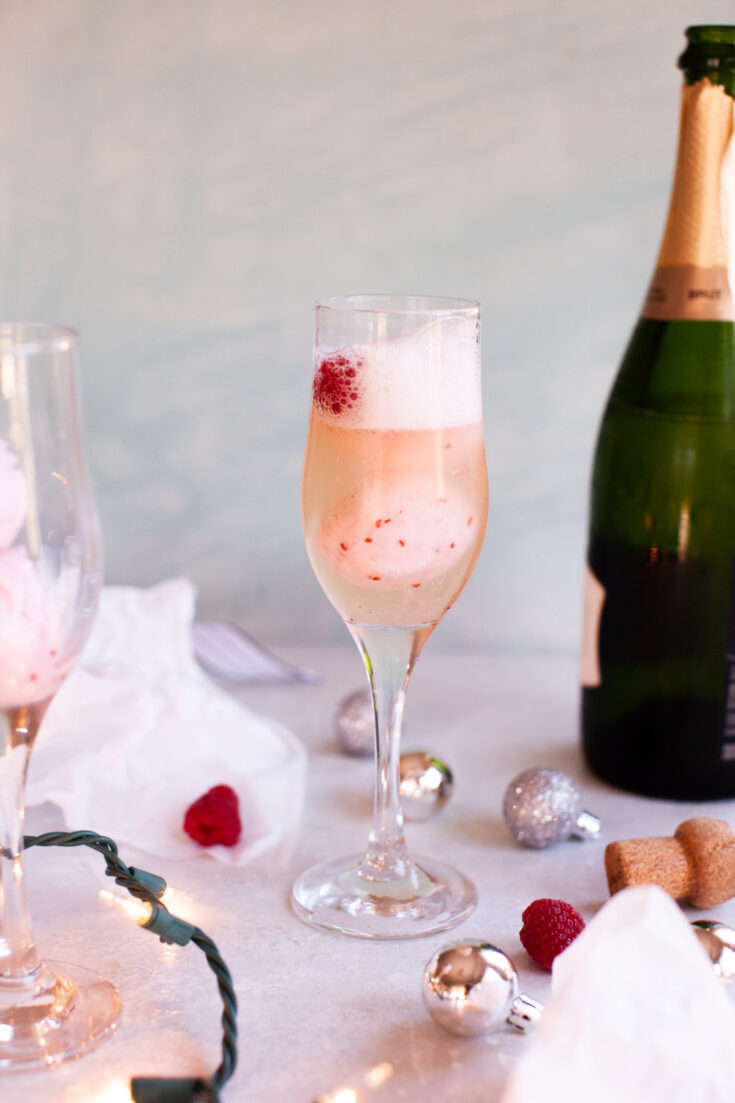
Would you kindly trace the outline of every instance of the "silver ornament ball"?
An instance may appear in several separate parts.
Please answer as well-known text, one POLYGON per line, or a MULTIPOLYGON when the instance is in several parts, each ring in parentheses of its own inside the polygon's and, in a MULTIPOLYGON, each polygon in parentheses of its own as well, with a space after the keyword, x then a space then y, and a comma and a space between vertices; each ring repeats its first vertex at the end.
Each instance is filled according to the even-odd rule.
POLYGON ((540 1003, 524 995, 519 995, 518 974, 512 961, 504 952, 490 943, 480 940, 451 943, 435 953, 426 965, 423 976, 422 993, 426 1009, 436 1023, 453 1034, 464 1036, 477 1036, 507 1024, 524 1031, 536 1022, 542 1010, 540 1003))
POLYGON ((735 931, 724 923, 710 920, 698 920, 691 924, 701 944, 711 960, 715 974, 727 985, 735 979, 735 931))
POLYGON ((564 840, 573 835, 584 839, 599 836, 600 822, 598 818, 583 810, 581 795, 573 779, 559 769, 531 768, 517 775, 507 786, 503 801, 503 816, 511 832, 519 843, 532 848, 544 848, 564 840))
POLYGON ((453 787, 453 777, 450 768, 439 759, 425 751, 406 751, 400 757, 400 775, 399 788, 401 808, 405 819, 413 821, 426 820, 444 807, 450 798, 453 787))
POLYGON ((338 742, 342 750, 351 755, 365 757, 373 754, 375 743, 374 713, 371 694, 368 689, 353 692, 346 696, 339 702, 335 716, 335 729, 338 742))

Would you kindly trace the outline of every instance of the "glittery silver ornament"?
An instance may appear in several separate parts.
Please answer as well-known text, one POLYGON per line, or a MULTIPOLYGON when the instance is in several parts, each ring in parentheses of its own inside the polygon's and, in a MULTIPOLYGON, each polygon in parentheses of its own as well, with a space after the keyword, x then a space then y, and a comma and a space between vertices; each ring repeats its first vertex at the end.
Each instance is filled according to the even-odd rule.
POLYGON ((507 786, 503 801, 503 816, 516 840, 526 846, 533 848, 545 848, 573 836, 584 838, 598 837, 600 830, 600 819, 582 809, 582 799, 576 784, 571 777, 559 770, 532 768, 517 775, 507 786))
POLYGON ((730 984, 735 978, 735 931, 724 923, 708 920, 698 920, 691 924, 701 944, 711 960, 715 974, 725 983, 730 984))
POLYGON ((427 752, 421 751, 406 751, 400 757, 400 778, 399 787, 401 808, 405 819, 413 821, 426 820, 444 807, 449 799, 453 788, 453 778, 450 768, 439 759, 427 752))
POLYGON ((335 730, 340 747, 347 753, 356 756, 368 756, 374 754, 375 740, 374 713, 370 690, 364 689, 349 694, 340 701, 335 716, 335 730))
POLYGON ((519 992, 518 975, 514 964, 505 953, 490 943, 480 940, 469 940, 446 945, 429 960, 423 974, 422 993, 425 1006, 435 1022, 452 1033, 465 1036, 476 1036, 508 1024, 524 1032, 537 1021, 542 1011, 542 1004, 519 992))

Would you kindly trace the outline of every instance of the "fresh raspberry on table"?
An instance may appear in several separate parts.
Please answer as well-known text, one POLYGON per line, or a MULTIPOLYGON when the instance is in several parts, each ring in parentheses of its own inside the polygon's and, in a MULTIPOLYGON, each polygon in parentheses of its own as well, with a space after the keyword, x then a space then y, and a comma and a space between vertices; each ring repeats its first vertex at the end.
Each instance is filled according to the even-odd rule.
POLYGON ((578 911, 565 901, 547 898, 535 900, 525 909, 522 915, 523 926, 519 933, 522 944, 532 959, 543 968, 550 970, 555 957, 570 945, 586 926, 578 911))
POLYGON ((184 831, 197 842, 204 846, 220 845, 233 846, 240 840, 241 826, 238 797, 235 791, 228 785, 216 785, 190 805, 185 814, 184 823, 184 831))

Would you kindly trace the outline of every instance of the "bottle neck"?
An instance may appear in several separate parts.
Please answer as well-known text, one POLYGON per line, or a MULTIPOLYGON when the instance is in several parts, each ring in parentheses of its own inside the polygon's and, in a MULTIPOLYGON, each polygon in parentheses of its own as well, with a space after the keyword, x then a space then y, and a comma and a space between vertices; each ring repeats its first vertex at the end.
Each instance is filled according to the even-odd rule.
POLYGON ((683 88, 678 153, 669 212, 655 272, 642 313, 642 317, 663 320, 735 320, 735 302, 730 284, 730 266, 735 271, 735 146, 733 139, 733 111, 735 103, 724 86, 704 76, 686 83, 683 88))

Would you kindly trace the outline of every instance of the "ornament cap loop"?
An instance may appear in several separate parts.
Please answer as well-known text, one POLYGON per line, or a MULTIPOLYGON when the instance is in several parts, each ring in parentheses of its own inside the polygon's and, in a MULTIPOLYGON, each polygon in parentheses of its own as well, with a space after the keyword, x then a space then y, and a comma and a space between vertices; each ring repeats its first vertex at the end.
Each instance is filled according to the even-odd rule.
POLYGON ((703 948, 709 957, 716 976, 725 984, 730 984, 735 978, 735 931, 724 923, 714 920, 696 920, 691 925, 703 948))
POLYGON ((599 818, 590 812, 583 810, 578 817, 572 834, 576 837, 583 839, 595 839, 599 838, 601 829, 601 822, 599 818))
POLYGON ((532 1029, 540 1019, 543 1009, 542 1004, 524 993, 520 993, 513 999, 506 1022, 517 1030, 524 1033, 532 1029))

